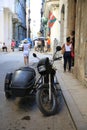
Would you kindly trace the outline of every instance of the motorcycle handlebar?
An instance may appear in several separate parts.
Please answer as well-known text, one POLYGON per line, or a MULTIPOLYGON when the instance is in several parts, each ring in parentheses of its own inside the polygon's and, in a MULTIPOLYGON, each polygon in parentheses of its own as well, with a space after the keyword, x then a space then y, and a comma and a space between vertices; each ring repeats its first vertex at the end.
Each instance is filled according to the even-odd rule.
POLYGON ((62 59, 62 56, 59 57, 53 59, 55 60, 53 61, 60 60, 62 59))

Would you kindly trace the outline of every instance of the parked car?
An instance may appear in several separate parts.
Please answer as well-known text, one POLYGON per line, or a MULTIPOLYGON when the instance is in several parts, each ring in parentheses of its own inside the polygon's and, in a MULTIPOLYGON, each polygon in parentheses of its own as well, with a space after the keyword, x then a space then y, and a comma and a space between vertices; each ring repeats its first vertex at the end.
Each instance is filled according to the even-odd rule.
POLYGON ((23 43, 20 43, 18 47, 19 51, 23 51, 23 43))

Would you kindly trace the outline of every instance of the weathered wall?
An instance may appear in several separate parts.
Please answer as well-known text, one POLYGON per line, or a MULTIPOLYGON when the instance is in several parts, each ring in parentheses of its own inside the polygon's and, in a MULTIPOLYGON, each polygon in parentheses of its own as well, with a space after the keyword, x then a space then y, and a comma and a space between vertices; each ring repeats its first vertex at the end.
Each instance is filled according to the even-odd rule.
POLYGON ((67 0, 63 0, 61 1, 60 2, 60 9, 59 13, 60 23, 60 40, 61 44, 64 44, 66 42, 67 30, 67 3, 68 5, 67 0))
POLYGON ((67 16, 67 35, 70 35, 73 30, 75 30, 75 20, 76 16, 75 18, 76 14, 76 5, 75 0, 68 0, 67 11, 68 15, 67 16))
POLYGON ((60 22, 61 20, 60 27, 60 40, 61 42, 65 42, 65 40, 66 36, 70 35, 73 30, 75 30, 75 63, 73 71, 74 75, 84 84, 87 86, 86 83, 87 85, 87 16, 86 18, 87 11, 86 4, 87 6, 87 1, 85 0, 63 0, 61 1, 60 2, 60 22), (62 13, 61 11, 63 4, 65 9, 64 12, 64 19, 62 19, 62 13))
MULTIPOLYGON (((75 30, 75 64, 73 70, 74 75, 84 84, 87 86, 87 16, 86 18, 87 10, 87 0, 63 0, 59 2, 59 6, 58 13, 59 13, 58 18, 58 22, 61 24, 58 24, 59 28, 60 28, 59 33, 60 33, 59 36, 60 36, 59 40, 61 44, 65 42, 66 42, 66 37, 71 34, 71 31, 75 30)), ((55 34, 55 31, 54 32, 55 34)))
POLYGON ((76 36, 75 41, 75 62, 74 73, 78 79, 82 81, 84 85, 84 82, 86 85, 85 80, 87 73, 87 16, 86 18, 87 11, 86 4, 87 6, 87 1, 85 0, 78 0, 77 2, 76 17, 76 24, 75 31, 76 33, 75 38, 76 36))

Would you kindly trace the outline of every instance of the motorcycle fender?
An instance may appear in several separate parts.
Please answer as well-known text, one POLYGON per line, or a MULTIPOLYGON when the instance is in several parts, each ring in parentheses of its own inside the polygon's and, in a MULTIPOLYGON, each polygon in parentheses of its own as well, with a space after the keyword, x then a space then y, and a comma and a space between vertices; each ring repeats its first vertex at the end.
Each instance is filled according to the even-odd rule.
POLYGON ((48 88, 48 85, 47 84, 43 84, 41 85, 36 89, 38 90, 44 87, 44 88, 48 88))

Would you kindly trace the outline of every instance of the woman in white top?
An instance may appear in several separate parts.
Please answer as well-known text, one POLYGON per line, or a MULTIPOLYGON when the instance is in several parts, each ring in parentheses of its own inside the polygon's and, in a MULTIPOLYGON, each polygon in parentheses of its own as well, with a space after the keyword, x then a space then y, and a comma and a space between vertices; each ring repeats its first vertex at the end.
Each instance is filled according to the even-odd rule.
POLYGON ((68 71, 71 71, 71 61, 72 57, 71 56, 71 52, 73 49, 72 45, 70 41, 71 40, 70 37, 67 37, 66 39, 66 43, 61 47, 65 49, 64 56, 63 54, 64 62, 64 72, 66 72, 66 67, 68 61, 68 71))
POLYGON ((27 40, 24 41, 23 50, 24 60, 24 64, 27 65, 29 64, 29 50, 30 46, 27 40))

